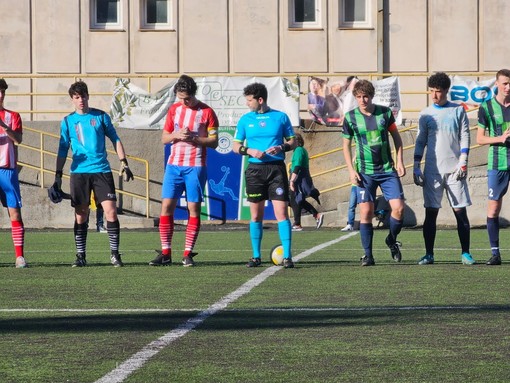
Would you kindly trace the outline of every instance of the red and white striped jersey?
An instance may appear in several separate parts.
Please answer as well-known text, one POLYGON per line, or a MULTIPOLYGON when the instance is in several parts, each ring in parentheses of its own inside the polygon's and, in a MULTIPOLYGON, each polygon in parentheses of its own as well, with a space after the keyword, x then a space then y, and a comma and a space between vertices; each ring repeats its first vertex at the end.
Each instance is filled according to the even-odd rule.
MULTIPOLYGON (((210 135, 216 135, 219 124, 218 119, 213 109, 204 103, 199 102, 192 108, 179 103, 173 104, 169 109, 165 123, 164 130, 170 133, 186 128, 194 135, 198 137, 207 137, 210 135)), ((170 155, 168 159, 168 164, 180 166, 205 166, 206 162, 206 147, 190 142, 179 141, 172 144, 170 155)))
MULTIPOLYGON (((6 132, 0 126, 0 168, 5 168, 12 169, 16 168, 17 163, 16 152, 15 146, 13 141, 8 137, 6 132)), ((13 131, 22 132, 22 121, 20 115, 16 112, 5 109, 0 110, 0 117, 5 124, 11 127, 13 131)))

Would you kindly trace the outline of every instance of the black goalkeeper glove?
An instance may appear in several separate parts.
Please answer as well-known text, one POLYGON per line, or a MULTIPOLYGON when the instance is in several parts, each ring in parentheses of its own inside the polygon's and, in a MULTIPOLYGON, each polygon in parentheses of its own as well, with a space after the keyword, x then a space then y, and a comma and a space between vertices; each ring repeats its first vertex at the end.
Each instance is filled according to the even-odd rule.
POLYGON ((63 198, 62 196, 62 192, 57 182, 55 182, 48 190, 48 196, 52 202, 56 204, 61 202, 63 198))
POLYGON ((128 165, 128 163, 126 159, 122 159, 121 162, 121 168, 119 174, 119 175, 123 176, 123 178, 125 182, 129 182, 130 180, 134 180, 134 176, 128 165))
POLYGON ((71 199, 71 198, 70 194, 66 193, 61 190, 60 186, 56 181, 48 190, 48 196, 51 201, 52 202, 56 204, 61 202, 64 199, 71 199))

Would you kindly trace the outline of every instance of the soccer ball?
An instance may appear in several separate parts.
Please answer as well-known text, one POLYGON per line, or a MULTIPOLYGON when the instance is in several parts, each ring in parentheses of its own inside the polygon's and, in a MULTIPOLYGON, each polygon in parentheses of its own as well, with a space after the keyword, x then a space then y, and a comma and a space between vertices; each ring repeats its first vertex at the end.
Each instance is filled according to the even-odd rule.
POLYGON ((283 246, 281 245, 275 245, 271 250, 270 255, 271 261, 274 265, 281 266, 283 263, 283 253, 284 255, 283 246))

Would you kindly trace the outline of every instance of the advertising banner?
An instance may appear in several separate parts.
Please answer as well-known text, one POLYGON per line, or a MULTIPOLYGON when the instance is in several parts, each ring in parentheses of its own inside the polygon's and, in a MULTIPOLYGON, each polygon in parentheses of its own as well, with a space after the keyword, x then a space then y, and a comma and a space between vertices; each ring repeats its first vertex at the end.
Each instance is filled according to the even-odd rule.
MULTIPOLYGON (((335 126, 342 126, 344 115, 353 109, 358 106, 352 91, 354 84, 359 80, 355 77, 351 76, 343 80, 326 80, 316 77, 311 77, 309 81, 309 91, 307 96, 308 104, 308 110, 313 120, 320 124, 332 127, 335 126)), ((374 103, 390 107, 396 120, 397 125, 402 125, 402 117, 399 78, 394 76, 380 80, 375 80, 371 81, 375 89, 374 103)))
MULTIPOLYGON (((287 113, 293 126, 299 126, 299 88, 297 83, 280 77, 267 78, 245 77, 204 77, 195 79, 198 85, 197 98, 212 107, 218 116, 220 126, 218 130, 219 144, 215 150, 207 149, 207 170, 208 176, 205 191, 205 199, 202 205, 202 219, 215 220, 250 220, 249 204, 246 199, 244 179, 244 171, 248 165, 246 156, 241 156, 233 152, 233 140, 236 126, 240 117, 248 111, 243 94, 244 87, 253 82, 260 82, 265 84, 268 90, 268 103, 270 107, 287 113)), ((149 94, 132 84, 128 80, 118 79, 115 86, 111 109, 112 121, 116 127, 126 127, 142 129, 163 129, 167 110, 175 101, 173 82, 154 94, 149 94)), ((178 203, 174 219, 184 220, 188 217, 185 195, 178 203)), ((265 219, 275 219, 271 204, 267 203, 265 209, 265 219)), ((164 164, 166 164, 172 145, 166 145, 164 152, 164 164)))
POLYGON ((496 88, 495 83, 495 78, 493 79, 483 81, 479 81, 455 75, 450 77, 452 83, 448 95, 449 100, 462 104, 468 107, 476 107, 482 102, 490 99, 494 96, 496 88))
MULTIPOLYGON (((248 111, 243 94, 243 90, 246 85, 255 82, 263 83, 268 88, 268 103, 272 108, 285 112, 289 117, 294 127, 300 125, 299 112, 299 89, 297 83, 281 77, 270 77, 266 78, 252 77, 224 77, 199 77, 195 78, 198 88, 196 97, 214 109, 220 121, 220 126, 236 126, 240 117, 248 111)), ((129 79, 118 78, 115 83, 113 93, 110 113, 114 126, 120 128, 143 129, 163 129, 167 110, 176 101, 173 89, 176 80, 174 80, 155 93, 149 93, 131 83, 129 79)))

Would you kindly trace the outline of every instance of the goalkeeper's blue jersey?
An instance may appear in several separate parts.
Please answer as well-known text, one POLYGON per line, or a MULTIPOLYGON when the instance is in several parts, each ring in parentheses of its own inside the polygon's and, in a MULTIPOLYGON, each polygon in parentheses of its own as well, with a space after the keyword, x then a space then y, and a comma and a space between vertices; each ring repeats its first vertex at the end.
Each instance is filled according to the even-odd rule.
POLYGON ((108 114, 98 109, 90 108, 88 114, 79 114, 75 112, 70 114, 63 119, 61 123, 61 133, 58 154, 59 157, 66 157, 69 149, 71 147, 73 159, 70 170, 71 173, 105 173, 111 171, 110 165, 107 159, 106 144, 106 137, 108 137, 113 144, 115 148, 119 138, 108 114))

